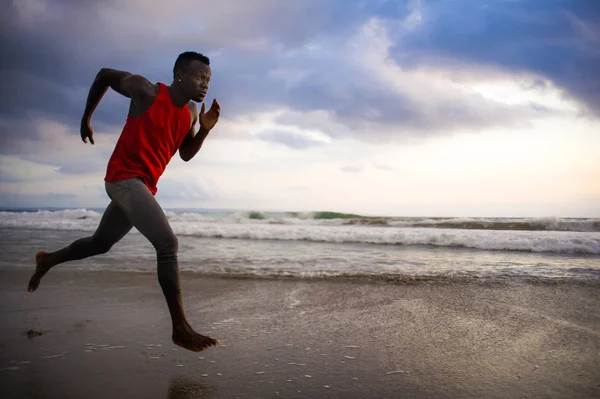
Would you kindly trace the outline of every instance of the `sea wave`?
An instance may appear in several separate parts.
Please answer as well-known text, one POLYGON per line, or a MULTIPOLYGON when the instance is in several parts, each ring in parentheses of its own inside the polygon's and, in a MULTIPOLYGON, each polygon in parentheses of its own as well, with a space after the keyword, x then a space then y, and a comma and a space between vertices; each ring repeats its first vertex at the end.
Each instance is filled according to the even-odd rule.
MULTIPOLYGON (((555 231, 600 232, 600 218, 571 218, 549 217, 509 218, 455 217, 408 217, 366 216, 354 214, 331 212, 265 212, 251 211, 229 212, 202 212, 167 210, 166 214, 170 221, 175 222, 179 221, 212 223, 241 224, 281 224, 285 225, 362 226, 451 229, 484 230, 537 231, 555 231)), ((102 215, 102 211, 87 209, 80 209, 17 211, 0 211, 0 222, 5 224, 26 223, 30 225, 37 223, 41 225, 59 220, 64 224, 80 223, 85 224, 85 220, 99 220, 102 215)))
POLYGON ((566 231, 589 232, 600 232, 600 219, 576 219, 552 217, 540 217, 538 218, 503 219, 493 218, 459 218, 437 219, 426 219, 426 220, 391 222, 390 225, 395 226, 404 225, 408 227, 428 227, 437 228, 460 229, 497 230, 547 231, 566 231))
POLYGON ((167 212, 169 219, 176 220, 181 219, 211 222, 227 222, 261 224, 279 224, 340 225, 394 227, 412 227, 446 229, 490 230, 550 231, 600 232, 600 219, 588 218, 567 218, 553 217, 521 218, 477 218, 455 217, 442 218, 410 217, 380 217, 330 212, 295 212, 279 213, 257 212, 239 212, 224 214, 210 214, 178 212, 167 212))
MULTIPOLYGON (((188 236, 231 238, 259 240, 274 240, 401 245, 426 245, 446 247, 461 247, 487 250, 589 254, 600 255, 600 235, 595 231, 579 231, 519 229, 479 229, 460 226, 476 223, 488 223, 481 219, 454 218, 450 219, 435 219, 413 218, 409 220, 388 219, 387 226, 349 223, 353 218, 331 218, 315 219, 315 214, 278 214, 277 218, 271 214, 263 214, 262 218, 242 212, 218 214, 168 211, 167 215, 175 233, 188 236), (449 223, 457 227, 448 228, 449 223)), ((41 210, 36 212, 0 212, 0 227, 42 229, 95 231, 102 214, 85 208, 56 211, 41 210)), ((521 220, 517 223, 535 223, 546 226, 562 226, 571 221, 538 218, 521 220)), ((507 220, 501 223, 514 223, 507 220)))

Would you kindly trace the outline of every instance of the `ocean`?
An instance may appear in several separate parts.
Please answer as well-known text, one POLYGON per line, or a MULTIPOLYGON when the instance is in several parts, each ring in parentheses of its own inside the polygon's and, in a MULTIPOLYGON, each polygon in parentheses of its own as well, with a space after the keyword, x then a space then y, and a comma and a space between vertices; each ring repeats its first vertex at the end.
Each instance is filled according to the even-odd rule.
MULTIPOLYGON (((306 278, 357 278, 395 280, 485 279, 489 280, 552 279, 600 280, 600 219, 580 218, 483 218, 374 217, 330 212, 248 212, 192 210, 165 210, 179 243, 180 269, 210 275, 306 278)), ((104 209, 5 209, 0 212, 0 229, 2 254, 0 268, 32 268, 35 254, 38 250, 54 251, 81 237, 92 234, 100 220, 104 209)), ((154 250, 150 243, 134 228, 125 238, 114 246, 109 253, 65 264, 59 267, 87 270, 153 271, 156 267, 154 250)))

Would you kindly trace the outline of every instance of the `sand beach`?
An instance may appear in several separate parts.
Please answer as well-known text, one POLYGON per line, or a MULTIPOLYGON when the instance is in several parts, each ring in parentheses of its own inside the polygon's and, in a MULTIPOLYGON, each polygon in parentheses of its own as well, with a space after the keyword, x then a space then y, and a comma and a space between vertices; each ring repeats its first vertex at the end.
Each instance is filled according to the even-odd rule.
POLYGON ((189 320, 198 330, 221 340, 222 345, 196 354, 171 344, 169 318, 155 274, 106 271, 70 271, 65 267, 50 272, 34 294, 26 293, 27 272, 23 270, 0 270, 0 384, 3 398, 475 398, 600 398, 600 291, 596 282, 567 283, 563 282, 445 282, 391 283, 350 280, 217 278, 188 273, 182 275, 185 303, 189 320))

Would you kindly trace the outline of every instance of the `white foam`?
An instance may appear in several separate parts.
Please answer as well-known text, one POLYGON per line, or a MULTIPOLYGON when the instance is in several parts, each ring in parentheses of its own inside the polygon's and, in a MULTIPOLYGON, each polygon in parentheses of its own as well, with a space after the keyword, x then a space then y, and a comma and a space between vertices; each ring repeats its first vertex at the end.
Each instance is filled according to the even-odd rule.
POLYGON ((0 212, 0 227, 10 227, 40 229, 69 230, 76 230, 91 231, 95 230, 102 216, 100 213, 85 209, 68 209, 70 210, 50 211, 43 210, 35 212, 0 212))
MULTIPOLYGON (((166 212, 175 234, 203 237, 216 237, 261 240, 313 241, 318 242, 405 245, 432 245, 446 247, 462 247, 489 250, 595 254, 600 254, 600 232, 500 230, 460 229, 444 229, 432 227, 409 227, 400 225, 387 227, 356 225, 344 225, 342 219, 328 220, 314 220, 305 215, 306 219, 281 216, 278 223, 273 219, 249 219, 246 213, 217 214, 186 213, 166 212)), ((42 229, 95 231, 102 215, 97 212, 84 209, 75 210, 27 212, 20 213, 8 212, 0 212, 0 227, 42 229)), ((565 222, 560 218, 539 218, 534 221, 548 225, 565 222)), ((475 219, 451 219, 458 223, 470 222, 475 219)), ((134 229, 132 234, 140 234, 134 229)), ((432 224, 439 221, 431 220, 432 224)))
POLYGON ((215 237, 266 240, 300 240, 322 242, 415 245, 453 246, 490 250, 600 254, 600 233, 540 231, 506 231, 421 228, 387 228, 359 226, 279 225, 259 225, 235 224, 173 223, 173 228, 176 234, 181 234, 205 237, 215 237))

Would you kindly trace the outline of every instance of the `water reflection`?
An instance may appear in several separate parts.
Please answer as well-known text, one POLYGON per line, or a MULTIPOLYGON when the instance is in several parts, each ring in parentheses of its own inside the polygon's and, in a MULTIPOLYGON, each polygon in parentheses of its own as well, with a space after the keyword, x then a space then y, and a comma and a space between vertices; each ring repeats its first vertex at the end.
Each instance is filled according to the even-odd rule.
POLYGON ((169 387, 167 399, 208 399, 212 397, 212 390, 206 385, 190 379, 178 377, 171 380, 169 387))

